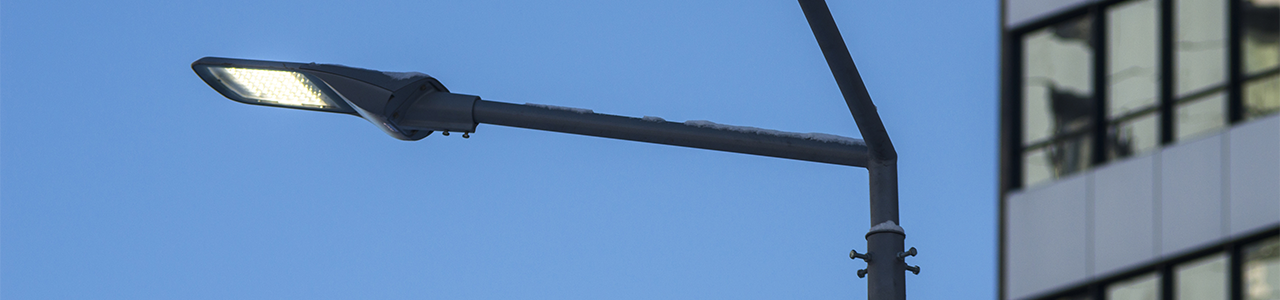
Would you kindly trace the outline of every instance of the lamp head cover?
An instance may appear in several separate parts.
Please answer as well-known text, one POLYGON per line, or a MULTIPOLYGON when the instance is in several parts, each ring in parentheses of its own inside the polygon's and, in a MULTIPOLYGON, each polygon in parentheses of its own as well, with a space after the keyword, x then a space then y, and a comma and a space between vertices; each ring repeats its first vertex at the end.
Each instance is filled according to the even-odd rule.
POLYGON ((396 122, 415 100, 432 93, 441 92, 448 95, 448 90, 436 79, 425 74, 413 72, 386 72, 329 64, 299 63, 208 57, 204 57, 192 63, 193 70, 210 86, 224 96, 232 100, 248 104, 349 114, 364 118, 395 138, 403 140, 419 140, 429 135, 433 131, 398 127, 396 122))

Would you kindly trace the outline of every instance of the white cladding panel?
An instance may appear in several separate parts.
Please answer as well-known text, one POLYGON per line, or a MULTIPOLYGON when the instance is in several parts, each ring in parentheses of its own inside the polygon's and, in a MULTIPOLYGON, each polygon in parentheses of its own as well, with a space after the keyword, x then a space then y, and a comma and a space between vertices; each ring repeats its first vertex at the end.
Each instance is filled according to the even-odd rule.
POLYGON ((1005 0, 1005 27, 1015 27, 1033 21, 1042 17, 1049 16, 1056 12, 1069 9, 1092 2, 1094 0, 1005 0))
POLYGON ((1218 240, 1223 237, 1223 210, 1222 151, 1223 135, 1220 134, 1199 140, 1191 141, 1166 148, 1161 154, 1161 222, 1161 255, 1175 254, 1195 246, 1218 240))
POLYGON ((1039 295, 1126 270, 1131 267, 1196 250, 1203 246, 1221 242, 1230 236, 1250 234, 1280 224, 1280 114, 1236 126, 1216 135, 1163 148, 1145 156, 1114 162, 1069 178, 1009 193, 1006 199, 1005 290, 1008 297, 1016 299, 1039 295))
POLYGON ((1094 216, 1093 231, 1093 246, 1094 258, 1092 274, 1107 274, 1154 258, 1156 254, 1154 218, 1155 204, 1154 155, 1147 155, 1124 161, 1113 163, 1096 170, 1093 175, 1094 205, 1092 211, 1094 216))
POLYGON ((1280 222, 1280 114, 1269 118, 1255 121, 1232 128, 1229 134, 1230 151, 1228 156, 1230 161, 1228 177, 1229 182, 1230 214, 1229 228, 1232 235, 1243 234, 1280 222))
POLYGON ((1013 298, 1022 298, 1052 288, 1084 280, 1087 276, 1087 252, 1086 213, 1087 181, 1085 176, 1075 176, 1044 186, 1010 194, 1007 200, 1006 214, 1008 241, 1006 245, 1006 293, 1013 298))

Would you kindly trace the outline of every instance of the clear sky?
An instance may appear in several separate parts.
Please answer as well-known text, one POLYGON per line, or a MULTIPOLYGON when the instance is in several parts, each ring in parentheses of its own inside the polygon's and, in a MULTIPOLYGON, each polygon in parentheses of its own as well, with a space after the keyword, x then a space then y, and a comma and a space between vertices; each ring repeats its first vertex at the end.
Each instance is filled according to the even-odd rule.
MULTIPOLYGON (((850 248, 864 251, 868 217, 867 171, 858 168, 485 125, 469 139, 435 134, 417 142, 398 141, 353 116, 245 105, 223 98, 193 74, 189 63, 204 56, 339 64, 389 71, 419 71, 435 76, 453 92, 478 95, 487 100, 579 107, 616 115, 662 117, 671 121, 700 120, 789 131, 860 136, 799 7, 795 1, 243 1, 103 1, 7 0, 0 4, 0 299, 769 299, 866 298, 865 281, 854 274, 866 264, 846 258, 850 248)), ((908 297, 915 299, 992 299, 996 290, 997 1, 831 1, 830 5, 900 156, 901 219, 923 272, 908 276, 908 297)))

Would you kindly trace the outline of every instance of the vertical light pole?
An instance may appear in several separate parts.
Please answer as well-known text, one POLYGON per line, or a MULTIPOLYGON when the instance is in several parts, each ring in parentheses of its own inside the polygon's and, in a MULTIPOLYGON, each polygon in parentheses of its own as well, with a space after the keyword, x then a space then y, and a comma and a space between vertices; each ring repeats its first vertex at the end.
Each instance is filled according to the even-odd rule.
POLYGON ((905 270, 910 269, 917 274, 920 268, 905 264, 905 257, 914 256, 915 251, 904 252, 905 233, 899 225, 897 173, 897 157, 896 152, 827 5, 824 0, 799 0, 802 9, 863 138, 869 150, 867 167, 869 174, 870 196, 870 222, 872 227, 866 235, 869 256, 859 257, 867 261, 868 265, 865 273, 868 277, 868 300, 905 300, 905 270))

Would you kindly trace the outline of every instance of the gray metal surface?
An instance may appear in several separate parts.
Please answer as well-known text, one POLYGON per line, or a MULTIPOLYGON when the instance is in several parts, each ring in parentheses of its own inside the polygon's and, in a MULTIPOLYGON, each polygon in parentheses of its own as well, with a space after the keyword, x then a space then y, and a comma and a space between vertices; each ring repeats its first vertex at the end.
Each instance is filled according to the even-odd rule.
POLYGON ((423 131, 461 132, 465 133, 474 132, 477 124, 473 118, 472 108, 479 97, 471 95, 457 94, 432 90, 423 88, 428 92, 420 95, 409 95, 404 108, 398 111, 403 112, 392 116, 392 120, 398 125, 407 128, 412 128, 423 131))
POLYGON ((860 75, 848 51, 847 47, 825 2, 821 0, 802 0, 799 1, 819 45, 860 131, 871 150, 874 159, 883 161, 896 160, 896 152, 860 75))
POLYGON ((654 119, 643 119, 539 106, 514 104, 482 100, 477 100, 473 110, 474 120, 480 123, 601 137, 749 154, 860 167, 865 167, 867 162, 867 147, 860 143, 843 143, 772 134, 747 132, 729 129, 696 126, 654 119))
MULTIPOLYGON (((868 146, 870 158, 866 166, 869 172, 870 202, 870 222, 873 226, 887 222, 899 225, 897 174, 897 155, 881 120, 826 3, 822 0, 799 0, 800 5, 855 121, 868 146)), ((903 260, 879 259, 867 262, 868 300, 905 300, 905 273, 907 265, 903 260)), ((886 232, 873 232, 866 235, 868 254, 878 257, 892 257, 904 249, 905 234, 886 232)))

